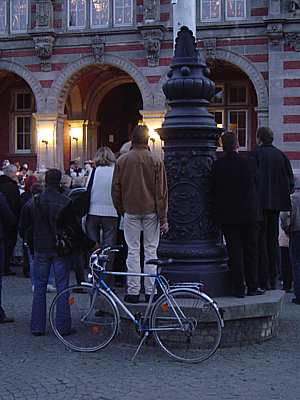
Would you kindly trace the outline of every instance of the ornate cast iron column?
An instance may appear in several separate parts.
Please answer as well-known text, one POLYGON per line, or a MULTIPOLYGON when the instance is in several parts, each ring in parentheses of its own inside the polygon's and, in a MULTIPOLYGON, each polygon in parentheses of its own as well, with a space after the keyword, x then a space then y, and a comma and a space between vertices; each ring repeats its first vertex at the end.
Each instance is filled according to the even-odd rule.
POLYGON ((172 280, 204 281, 207 291, 213 295, 223 295, 230 292, 226 252, 222 242, 220 233, 213 220, 211 198, 211 168, 216 155, 217 140, 223 130, 217 127, 213 115, 208 112, 207 108, 211 99, 215 93, 215 84, 208 78, 209 70, 204 62, 200 60, 192 32, 186 27, 182 27, 178 34, 176 41, 175 52, 168 75, 168 79, 163 88, 169 108, 162 126, 158 131, 164 141, 165 163, 169 188, 169 219, 170 231, 160 244, 159 256, 176 258, 176 263, 168 272, 172 280))

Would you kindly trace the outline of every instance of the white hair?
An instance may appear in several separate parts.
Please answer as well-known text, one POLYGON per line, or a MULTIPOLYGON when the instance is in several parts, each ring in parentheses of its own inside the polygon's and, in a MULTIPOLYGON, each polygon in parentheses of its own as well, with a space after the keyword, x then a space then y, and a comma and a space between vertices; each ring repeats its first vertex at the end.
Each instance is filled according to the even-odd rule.
POLYGON ((6 166, 3 169, 3 174, 9 176, 12 174, 15 174, 17 172, 17 168, 14 164, 10 164, 6 166))

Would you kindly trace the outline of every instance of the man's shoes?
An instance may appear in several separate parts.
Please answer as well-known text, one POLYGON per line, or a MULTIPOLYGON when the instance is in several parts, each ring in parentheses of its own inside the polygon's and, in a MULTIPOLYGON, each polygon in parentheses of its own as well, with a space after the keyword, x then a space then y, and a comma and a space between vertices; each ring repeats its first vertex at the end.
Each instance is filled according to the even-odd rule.
POLYGON ((8 323, 12 323, 15 322, 13 318, 9 318, 5 316, 4 317, 0 319, 0 324, 8 323))
POLYGON ((259 288, 257 289, 252 291, 248 291, 247 296, 254 296, 261 295, 265 294, 265 290, 259 288))
POLYGON ((17 273, 11 270, 8 270, 4 272, 4 275, 7 276, 15 276, 16 274, 17 273))
POLYGON ((33 337, 34 336, 38 336, 36 337, 41 336, 45 335, 45 332, 32 332, 33 337))
POLYGON ((124 302, 126 303, 137 304, 139 303, 139 295, 136 295, 126 294, 124 298, 124 302))
MULTIPOLYGON (((155 303, 158 299, 160 297, 159 294, 155 294, 152 300, 152 303, 155 303)), ((150 299, 150 296, 152 295, 145 294, 145 301, 148 303, 150 299)))
POLYGON ((293 298, 292 301, 292 303, 299 305, 300 305, 300 299, 296 298, 293 298))

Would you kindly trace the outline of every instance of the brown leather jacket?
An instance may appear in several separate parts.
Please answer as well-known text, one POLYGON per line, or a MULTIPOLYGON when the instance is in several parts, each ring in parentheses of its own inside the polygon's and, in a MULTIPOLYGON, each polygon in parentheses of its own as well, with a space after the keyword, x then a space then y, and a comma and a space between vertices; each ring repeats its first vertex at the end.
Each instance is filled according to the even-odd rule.
POLYGON ((144 146, 134 146, 134 148, 127 153, 123 155, 117 160, 114 172, 112 184, 112 198, 115 207, 120 214, 126 213, 136 215, 144 215, 154 213, 158 214, 161 224, 167 223, 168 199, 168 194, 165 168, 163 162, 154 155, 144 146))

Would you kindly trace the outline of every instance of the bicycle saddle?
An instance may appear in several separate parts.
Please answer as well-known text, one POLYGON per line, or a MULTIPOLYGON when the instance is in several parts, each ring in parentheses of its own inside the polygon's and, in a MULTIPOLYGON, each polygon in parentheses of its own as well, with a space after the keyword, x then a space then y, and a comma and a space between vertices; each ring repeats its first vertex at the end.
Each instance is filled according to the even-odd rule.
POLYGON ((160 266, 165 266, 170 265, 174 263, 174 260, 170 258, 168 259, 151 259, 146 262, 146 264, 150 264, 160 266))

